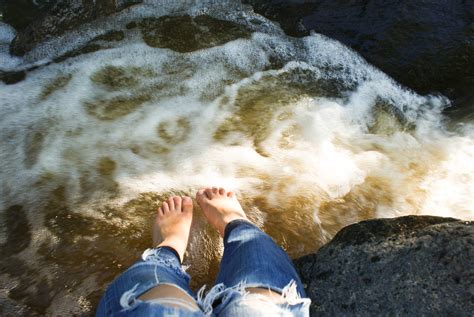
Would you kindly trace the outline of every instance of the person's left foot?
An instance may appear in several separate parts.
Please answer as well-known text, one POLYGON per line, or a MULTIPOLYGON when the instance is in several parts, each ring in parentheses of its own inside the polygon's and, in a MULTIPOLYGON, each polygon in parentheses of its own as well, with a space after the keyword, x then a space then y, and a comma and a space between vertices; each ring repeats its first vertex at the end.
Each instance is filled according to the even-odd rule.
POLYGON ((193 213, 193 204, 190 197, 182 197, 174 196, 163 202, 161 207, 158 209, 156 219, 153 226, 153 247, 166 246, 171 247, 177 251, 182 262, 187 246, 193 213))

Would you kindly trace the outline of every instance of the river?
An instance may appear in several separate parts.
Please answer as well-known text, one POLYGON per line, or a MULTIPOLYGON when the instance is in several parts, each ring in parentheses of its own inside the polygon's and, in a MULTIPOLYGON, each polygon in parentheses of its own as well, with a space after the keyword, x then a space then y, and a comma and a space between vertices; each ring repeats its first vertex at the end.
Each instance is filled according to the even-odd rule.
MULTIPOLYGON (((401 86, 341 43, 316 33, 299 39, 286 36, 277 25, 237 3, 196 5, 146 1, 144 5, 133 6, 112 17, 101 19, 39 46, 23 58, 13 58, 0 49, 0 67, 9 71, 34 66, 25 79, 13 85, 0 84, 0 299, 6 311, 27 315, 91 315, 106 285, 150 246, 152 217, 159 201, 173 194, 193 195, 202 186, 223 186, 236 192, 250 218, 276 240, 293 258, 314 252, 344 226, 364 219, 410 215, 433 215, 474 220, 474 123, 461 120, 454 122, 442 115, 450 100, 442 96, 421 96, 401 86)), ((194 289, 205 283, 212 286, 222 248, 217 233, 206 224, 197 204, 186 261, 194 289)), ((0 40, 4 48, 15 34, 11 28, 0 23, 0 40)))

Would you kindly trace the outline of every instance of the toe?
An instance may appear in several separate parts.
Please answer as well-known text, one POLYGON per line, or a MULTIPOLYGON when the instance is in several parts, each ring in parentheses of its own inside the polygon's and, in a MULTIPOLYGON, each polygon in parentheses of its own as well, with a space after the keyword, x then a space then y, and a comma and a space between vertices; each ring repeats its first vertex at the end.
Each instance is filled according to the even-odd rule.
POLYGON ((175 211, 175 207, 173 197, 171 197, 167 199, 167 201, 169 208, 170 211, 173 212, 175 211))
POLYGON ((219 191, 220 190, 216 187, 212 187, 212 193, 215 195, 217 195, 219 191))
POLYGON ((167 203, 168 202, 163 202, 162 207, 161 206, 164 215, 168 214, 170 212, 169 207, 167 203))
POLYGON ((207 197, 205 193, 205 189, 201 189, 197 191, 196 196, 196 200, 200 203, 204 201, 207 197))
POLYGON ((230 191, 228 192, 227 193, 227 197, 232 198, 234 197, 234 193, 230 191))
POLYGON ((218 188, 220 189, 218 190, 220 195, 225 195, 225 189, 221 187, 222 188, 218 188))
POLYGON ((181 212, 182 210, 182 201, 181 197, 177 196, 174 196, 173 198, 175 210, 178 212, 181 212))
POLYGON ((182 198, 182 212, 184 213, 188 213, 192 212, 193 208, 192 198, 186 196, 182 198))
POLYGON ((159 217, 163 216, 163 211, 162 207, 159 207, 157 211, 157 216, 159 217))
POLYGON ((214 196, 211 188, 206 188, 205 190, 205 194, 208 199, 212 199, 214 196))

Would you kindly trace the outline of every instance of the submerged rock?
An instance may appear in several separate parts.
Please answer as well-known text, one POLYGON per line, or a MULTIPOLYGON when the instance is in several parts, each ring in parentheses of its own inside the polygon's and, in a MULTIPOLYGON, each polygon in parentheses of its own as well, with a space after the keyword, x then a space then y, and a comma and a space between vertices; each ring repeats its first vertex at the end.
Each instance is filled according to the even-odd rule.
POLYGON ((408 316, 439 315, 466 316, 474 310, 473 298, 474 270, 472 263, 474 256, 474 223, 455 219, 429 216, 408 216, 392 219, 380 219, 365 221, 345 227, 326 245, 315 254, 303 257, 296 261, 296 265, 307 291, 307 295, 312 299, 311 314, 315 316, 326 315, 330 316, 353 315, 367 316, 384 315, 408 316))
POLYGON ((353 48, 370 62, 404 85, 422 94, 440 92, 453 100, 457 105, 470 106, 474 101, 474 94, 472 88, 474 84, 474 30, 472 24, 474 13, 474 2, 461 0, 445 1, 430 0, 426 1, 407 1, 359 0, 353 1, 331 0, 305 1, 271 0, 247 0, 258 13, 278 22, 287 34, 294 36, 306 36, 312 30, 335 39, 353 48))
POLYGON ((139 25, 142 33, 143 38, 146 44, 152 47, 164 48, 168 48, 178 52, 184 53, 224 44, 238 38, 247 38, 251 36, 251 31, 244 27, 236 23, 217 19, 204 15, 193 17, 187 15, 182 16, 165 16, 158 18, 148 18, 141 21, 139 25))

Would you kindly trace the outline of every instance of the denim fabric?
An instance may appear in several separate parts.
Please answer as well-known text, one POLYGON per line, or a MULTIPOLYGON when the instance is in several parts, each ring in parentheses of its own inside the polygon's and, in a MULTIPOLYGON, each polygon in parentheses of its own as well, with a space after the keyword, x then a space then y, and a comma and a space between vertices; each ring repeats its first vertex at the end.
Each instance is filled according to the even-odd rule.
MULTIPOLYGON (((182 269, 180 261, 176 253, 168 248, 162 247, 163 248, 150 249, 146 250, 138 261, 113 281, 102 298, 97 309, 96 316, 123 316, 127 315, 144 316, 151 316, 155 315, 154 311, 159 311, 166 315, 177 310, 174 308, 150 303, 139 300, 138 297, 159 284, 171 284, 176 286, 187 292, 191 296, 195 299, 195 296, 189 287, 190 276, 182 269)), ((203 313, 183 315, 181 316, 203 316, 203 313)))
POLYGON ((222 259, 219 273, 216 280, 216 284, 222 283, 227 287, 235 286, 244 281, 247 287, 260 287, 269 288, 279 293, 292 281, 296 282, 298 293, 305 298, 305 292, 299 277, 289 257, 280 247, 276 246, 272 238, 263 232, 250 222, 243 220, 235 220, 227 225, 224 236, 224 254, 222 259))
POLYGON ((310 300, 305 297, 304 289, 291 261, 285 252, 275 244, 273 240, 256 226, 245 220, 234 220, 226 226, 224 237, 224 254, 215 286, 203 296, 201 291, 198 299, 189 287, 189 275, 182 269, 178 256, 169 247, 158 248, 145 251, 141 259, 116 279, 108 288, 97 309, 97 316, 237 316, 309 316, 309 308, 310 300), (183 290, 196 299, 201 310, 193 312, 187 309, 171 307, 147 301, 140 301, 138 297, 159 284, 172 284, 183 290), (248 293, 245 288, 258 287, 271 289, 281 294, 281 302, 275 303, 266 297, 259 294, 248 293))
POLYGON ((240 295, 232 296, 219 312, 214 312, 215 315, 221 317, 234 317, 238 316, 258 317, 309 317, 309 307, 310 301, 307 299, 302 299, 297 303, 291 304, 287 303, 281 304, 276 304, 258 294, 249 294, 244 296, 240 295))

